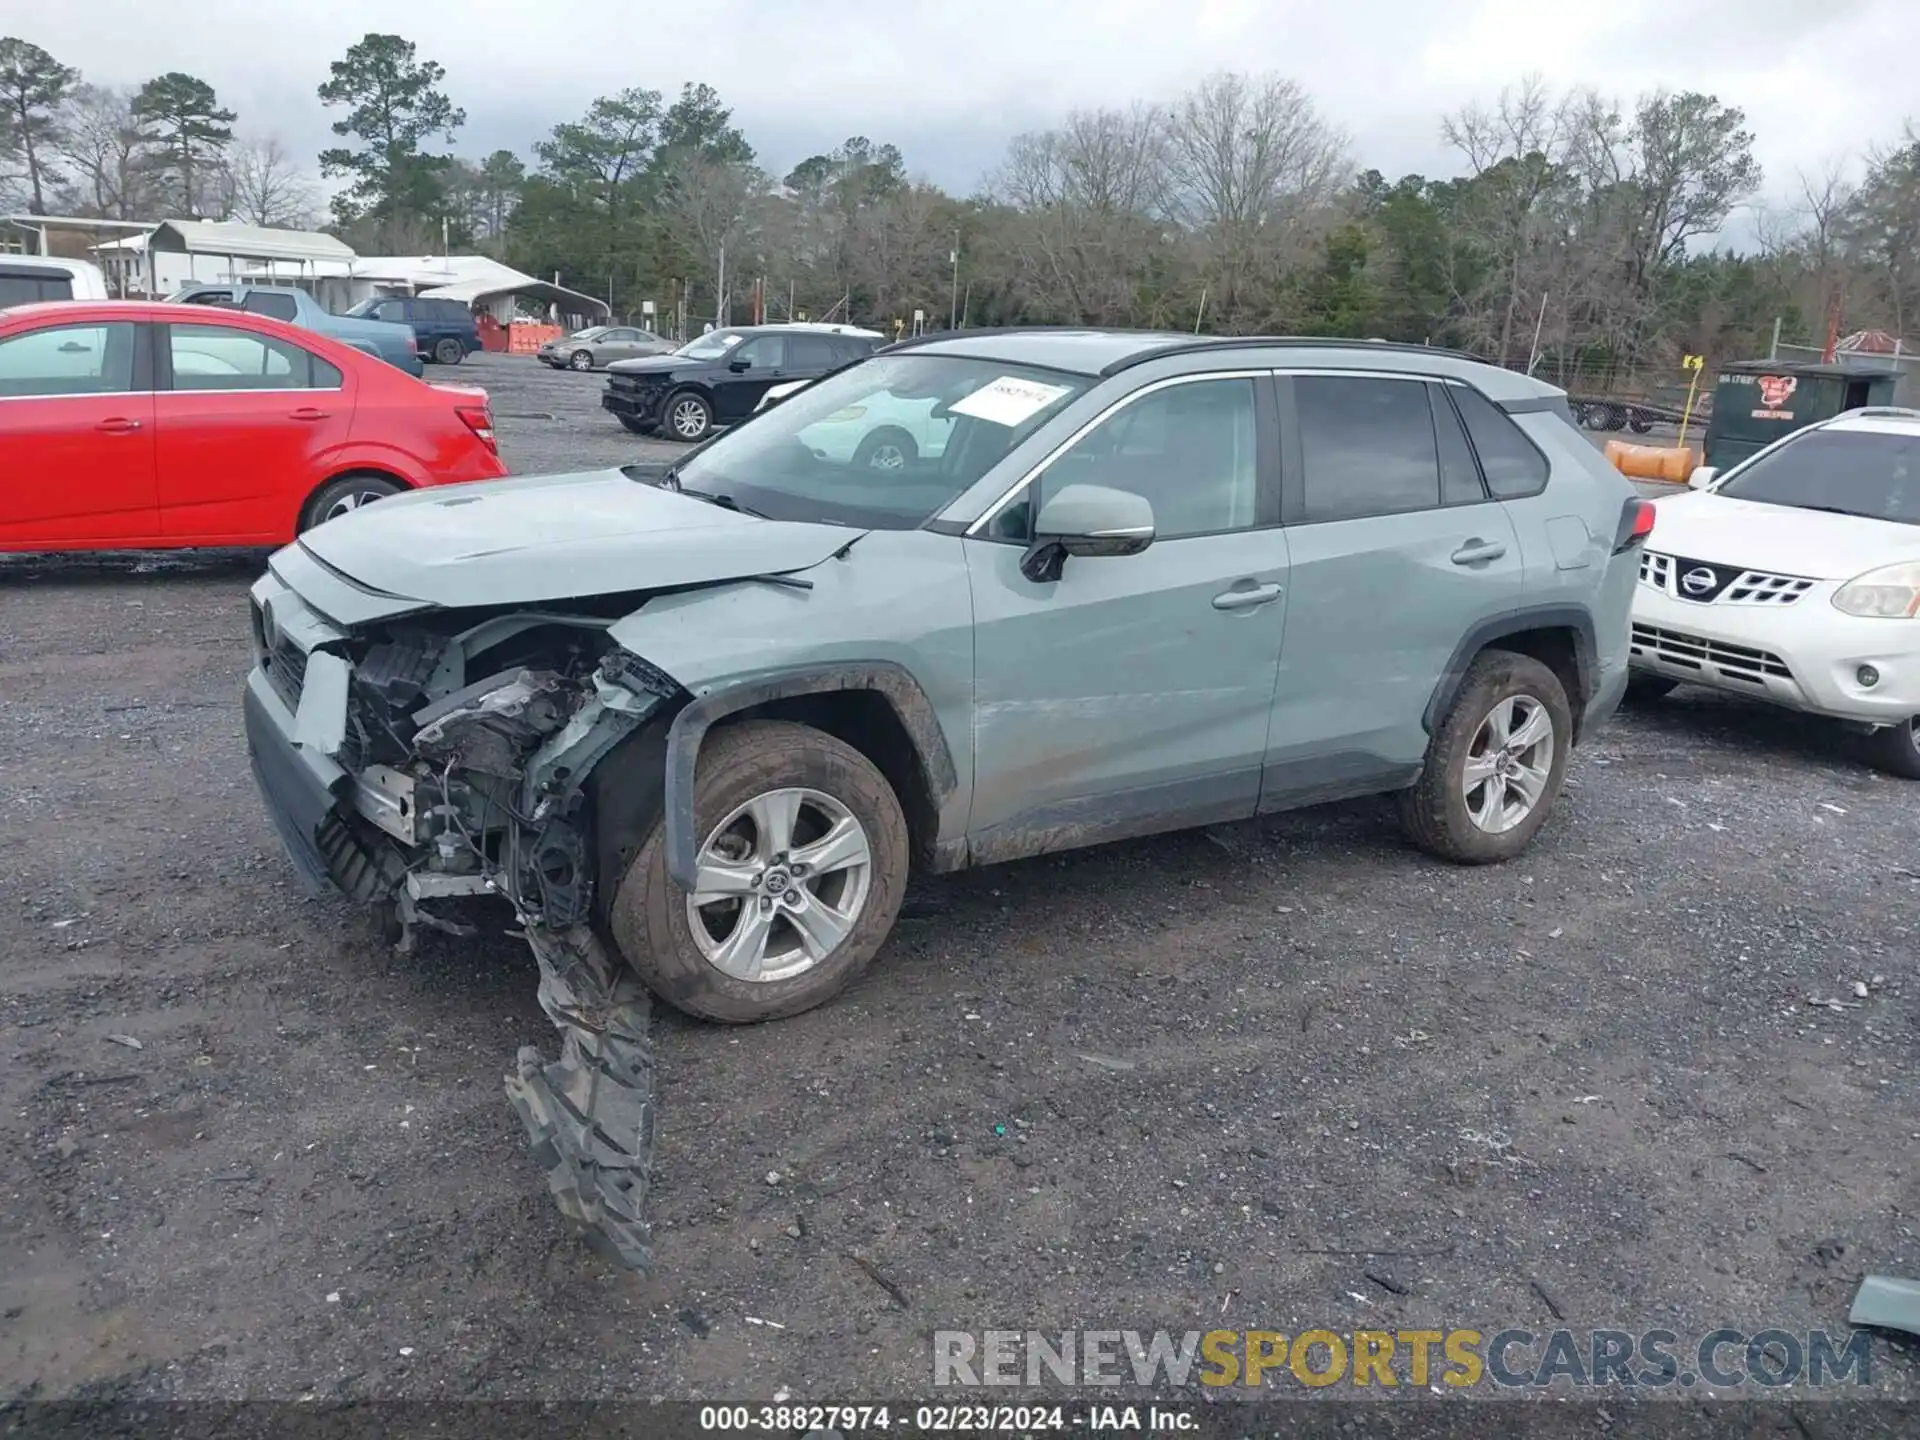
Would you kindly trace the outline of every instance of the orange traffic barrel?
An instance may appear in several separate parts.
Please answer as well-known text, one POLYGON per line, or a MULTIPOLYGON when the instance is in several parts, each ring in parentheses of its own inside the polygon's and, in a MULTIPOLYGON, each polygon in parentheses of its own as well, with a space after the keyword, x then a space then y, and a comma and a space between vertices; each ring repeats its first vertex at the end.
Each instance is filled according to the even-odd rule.
POLYGON ((1606 460, 1622 473, 1630 478, 1680 484, 1686 484, 1698 463, 1695 451, 1690 447, 1663 447, 1639 445, 1617 440, 1608 440, 1604 452, 1606 460))

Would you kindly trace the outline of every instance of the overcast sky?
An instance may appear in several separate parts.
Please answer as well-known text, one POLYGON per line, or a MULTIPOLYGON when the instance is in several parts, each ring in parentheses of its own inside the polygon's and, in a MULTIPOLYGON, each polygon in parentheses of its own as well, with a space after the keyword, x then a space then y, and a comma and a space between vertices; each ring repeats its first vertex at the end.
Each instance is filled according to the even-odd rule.
POLYGON ((1017 131, 1048 125, 1069 109, 1172 96, 1214 70, 1276 71, 1304 82, 1330 119, 1351 134, 1357 164, 1388 173, 1451 174, 1457 163, 1438 136, 1441 115, 1536 70, 1556 85, 1594 84, 1623 98, 1658 87, 1703 89, 1747 110, 1771 194, 1791 192, 1796 169, 1811 170, 1898 134, 1909 105, 1920 110, 1911 61, 1920 50, 1920 0, 1399 0, 705 0, 687 5, 618 0, 196 0, 176 6, 136 0, 0 0, 0 33, 28 37, 98 83, 133 83, 174 68, 208 79, 249 131, 275 133, 303 156, 332 140, 315 92, 333 60, 368 30, 397 30, 447 69, 446 89, 469 117, 455 148, 473 156, 504 146, 523 152, 556 121, 576 117, 592 97, 638 83, 671 95, 689 79, 714 84, 773 174, 856 133, 901 146, 912 172, 968 193, 1017 131))

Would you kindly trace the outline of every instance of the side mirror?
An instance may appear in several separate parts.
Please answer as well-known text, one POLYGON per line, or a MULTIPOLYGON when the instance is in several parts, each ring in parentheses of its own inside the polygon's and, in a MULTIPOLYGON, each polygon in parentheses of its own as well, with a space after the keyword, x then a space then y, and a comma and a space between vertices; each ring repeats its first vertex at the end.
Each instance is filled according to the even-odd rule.
POLYGON ((1689 477, 1688 484, 1690 489, 1699 490, 1708 488, 1717 476, 1717 467, 1702 465, 1695 468, 1689 477))
POLYGON ((1112 557, 1136 554, 1148 547, 1155 538, 1155 523, 1150 503, 1140 495, 1092 484, 1068 484, 1043 502, 1035 523, 1033 541, 1021 562, 1022 574, 1039 584, 1058 580, 1066 557, 1112 557))
POLYGON ((735 373, 745 372, 751 368, 751 361, 743 357, 732 360, 729 364, 728 369, 735 373))

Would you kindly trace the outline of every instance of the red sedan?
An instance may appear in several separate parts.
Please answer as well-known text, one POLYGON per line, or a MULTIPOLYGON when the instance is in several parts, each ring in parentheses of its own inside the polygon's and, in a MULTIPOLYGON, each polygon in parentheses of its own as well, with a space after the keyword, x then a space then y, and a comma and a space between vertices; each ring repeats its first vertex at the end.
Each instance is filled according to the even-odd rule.
POLYGON ((505 476, 484 390, 424 383, 379 359, 320 335, 251 313, 154 303, 55 302, 0 311, 0 551, 26 551, 278 545, 331 516, 406 489, 505 476))

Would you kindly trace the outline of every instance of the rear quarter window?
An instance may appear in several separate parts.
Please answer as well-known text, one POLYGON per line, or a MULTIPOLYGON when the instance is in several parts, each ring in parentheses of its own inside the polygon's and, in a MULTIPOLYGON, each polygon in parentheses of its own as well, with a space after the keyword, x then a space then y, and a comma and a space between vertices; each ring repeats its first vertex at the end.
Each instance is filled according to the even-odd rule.
POLYGON ((1455 384, 1444 387, 1453 399, 1473 447, 1490 492, 1497 499, 1517 499, 1539 494, 1546 486, 1550 472, 1548 461, 1513 421, 1472 386, 1455 384))

